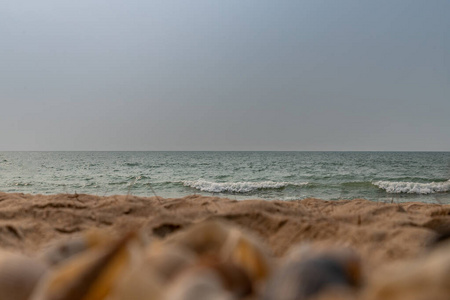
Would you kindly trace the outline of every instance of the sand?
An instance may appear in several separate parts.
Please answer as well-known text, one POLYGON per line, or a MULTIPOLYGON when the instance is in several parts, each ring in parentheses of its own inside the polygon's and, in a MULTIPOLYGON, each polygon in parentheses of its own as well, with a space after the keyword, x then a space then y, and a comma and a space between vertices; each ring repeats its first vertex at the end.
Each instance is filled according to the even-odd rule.
POLYGON ((177 199, 166 199, 153 197, 121 196, 99 196, 80 194, 39 195, 0 193, 0 248, 32 255, 36 254, 52 242, 80 234, 94 227, 117 233, 124 232, 139 227, 150 237, 165 238, 174 232, 204 220, 226 220, 259 237, 275 257, 281 257, 292 247, 300 243, 307 243, 323 246, 338 245, 351 247, 359 253, 367 271, 371 272, 392 262, 411 259, 426 251, 431 241, 441 233, 450 231, 450 205, 415 203, 380 203, 359 199, 353 200, 325 201, 317 199, 307 199, 296 201, 276 201, 254 200, 238 201, 230 199, 193 195, 177 199))

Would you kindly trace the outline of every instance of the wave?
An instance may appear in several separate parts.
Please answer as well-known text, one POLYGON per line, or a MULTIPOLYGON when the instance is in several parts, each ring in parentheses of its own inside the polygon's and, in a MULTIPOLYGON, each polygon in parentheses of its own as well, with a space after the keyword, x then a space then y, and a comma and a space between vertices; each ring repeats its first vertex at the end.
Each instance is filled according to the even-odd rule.
POLYGON ((348 182, 345 182, 340 184, 344 187, 351 188, 368 188, 372 187, 372 182, 368 181, 352 181, 348 182))
POLYGON ((10 184, 10 186, 19 186, 21 187, 30 186, 34 185, 32 183, 24 182, 18 182, 10 184))
POLYGON ((224 192, 237 193, 248 193, 256 190, 265 189, 278 189, 283 188, 289 186, 304 186, 308 184, 307 182, 298 183, 288 182, 275 182, 271 181, 253 182, 226 182, 220 183, 207 181, 200 179, 201 180, 189 181, 182 181, 183 185, 189 187, 197 189, 201 191, 207 192, 218 193, 224 192))
POLYGON ((446 192, 450 192, 450 180, 444 182, 421 183, 413 182, 403 182, 381 181, 373 182, 372 184, 380 188, 385 190, 389 193, 398 193, 421 194, 428 194, 446 192))
POLYGON ((131 167, 138 166, 141 164, 137 162, 127 162, 123 165, 131 167))

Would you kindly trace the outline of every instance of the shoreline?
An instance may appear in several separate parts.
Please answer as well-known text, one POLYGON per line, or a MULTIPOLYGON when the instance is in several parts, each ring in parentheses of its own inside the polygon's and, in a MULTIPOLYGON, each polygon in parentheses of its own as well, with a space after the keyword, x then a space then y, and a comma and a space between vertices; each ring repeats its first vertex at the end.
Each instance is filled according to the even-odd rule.
POLYGON ((224 198, 192 195, 181 198, 140 197, 131 195, 99 196, 80 194, 37 195, 0 192, 0 285, 2 292, 6 291, 9 299, 31 300, 50 299, 67 299, 75 287, 95 293, 102 288, 103 279, 108 278, 108 294, 114 299, 149 299, 147 295, 153 295, 153 299, 196 299, 214 287, 216 294, 201 299, 218 299, 216 295, 228 295, 235 290, 235 297, 222 299, 288 299, 291 292, 302 294, 303 288, 314 288, 316 278, 325 285, 315 292, 319 296, 307 299, 327 300, 346 299, 359 300, 448 299, 450 205, 429 204, 417 202, 397 203, 378 203, 363 199, 328 201, 313 198, 291 201, 246 200, 241 201, 224 198), (27 288, 18 289, 26 280, 27 288), (187 295, 198 289, 198 294, 187 295))

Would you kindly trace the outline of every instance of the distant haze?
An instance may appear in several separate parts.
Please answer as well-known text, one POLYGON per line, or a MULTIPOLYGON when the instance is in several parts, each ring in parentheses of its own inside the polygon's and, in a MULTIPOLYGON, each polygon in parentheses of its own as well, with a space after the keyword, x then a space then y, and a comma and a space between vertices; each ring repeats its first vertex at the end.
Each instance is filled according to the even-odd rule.
POLYGON ((319 1, 241 1, 143 1, 46 0, 36 1, 5 0, 0 6, 0 150, 400 150, 427 150, 450 151, 450 0, 375 1, 319 1))

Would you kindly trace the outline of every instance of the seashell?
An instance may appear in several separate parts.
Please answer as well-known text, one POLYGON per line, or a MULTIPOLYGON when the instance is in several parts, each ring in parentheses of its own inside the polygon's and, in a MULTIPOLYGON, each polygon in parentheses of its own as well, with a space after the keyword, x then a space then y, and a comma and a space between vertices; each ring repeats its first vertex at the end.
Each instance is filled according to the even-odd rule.
POLYGON ((260 242, 254 237, 222 222, 212 221, 207 221, 193 226, 184 231, 178 233, 169 238, 168 242, 180 247, 186 248, 201 256, 209 255, 216 256, 219 254, 219 259, 224 262, 231 262, 246 271, 252 280, 259 281, 267 278, 271 270, 271 261, 267 252, 260 242))
POLYGON ((319 253, 315 254, 304 250, 298 251, 293 252, 302 255, 300 257, 291 254, 281 267, 274 273, 272 278, 268 282, 262 299, 266 300, 279 299, 293 300, 310 298, 319 294, 330 288, 343 287, 355 287, 359 285, 361 281, 361 269, 360 260, 356 253, 349 249, 334 249, 327 252, 319 253))
POLYGON ((158 300, 163 299, 163 288, 164 284, 160 277, 147 265, 143 265, 143 266, 129 270, 128 272, 124 272, 120 280, 114 288, 110 297, 107 298, 110 300, 158 300))
POLYGON ((208 254, 206 253, 214 254, 219 252, 228 236, 229 228, 221 223, 213 221, 206 221, 192 226, 184 230, 176 232, 168 238, 168 243, 172 243, 177 247, 183 247, 199 255, 208 254))
POLYGON ((22 255, 1 251, 0 254, 0 300, 24 300, 28 299, 39 280, 49 268, 43 263, 37 260, 22 255))
POLYGON ((208 269, 215 272, 219 277, 221 281, 222 285, 224 289, 230 292, 235 296, 239 298, 252 294, 253 290, 253 284, 247 272, 240 266, 236 265, 232 262, 227 262, 221 261, 213 256, 201 258, 200 263, 195 267, 198 269, 208 269))
POLYGON ((198 258, 198 256, 188 249, 174 246, 174 245, 158 243, 153 243, 147 250, 144 256, 143 265, 159 276, 162 282, 166 282, 172 280, 181 270, 194 266, 198 258))
POLYGON ((173 245, 166 245, 162 243, 155 242, 147 248, 139 265, 125 273, 117 285, 112 294, 111 300, 126 300, 130 299, 137 300, 158 300, 163 298, 163 287, 183 270, 193 266, 197 258, 195 254, 183 248, 174 247, 173 245))
POLYGON ((41 255, 41 258, 49 264, 53 266, 57 265, 75 255, 87 250, 91 248, 102 246, 112 242, 112 238, 108 235, 103 232, 96 230, 91 230, 82 235, 68 240, 60 241, 52 245, 45 249, 41 255))
POLYGON ((272 268, 268 253, 258 240, 249 235, 247 235, 234 228, 229 231, 227 239, 221 250, 221 256, 223 261, 230 261, 245 270, 254 281, 258 281, 265 280, 269 275, 272 268))
POLYGON ((167 287, 167 291, 163 299, 174 300, 208 300, 212 299, 219 300, 233 300, 238 298, 224 288, 222 280, 219 274, 214 271, 214 270, 206 268, 202 268, 200 269, 192 269, 177 277, 171 285, 167 287))
POLYGON ((42 280, 30 300, 100 300, 105 298, 111 291, 124 271, 137 263, 142 255, 139 251, 141 246, 137 238, 136 233, 130 233, 125 236, 108 247, 98 247, 74 256, 63 263, 57 266, 55 270, 42 280))

